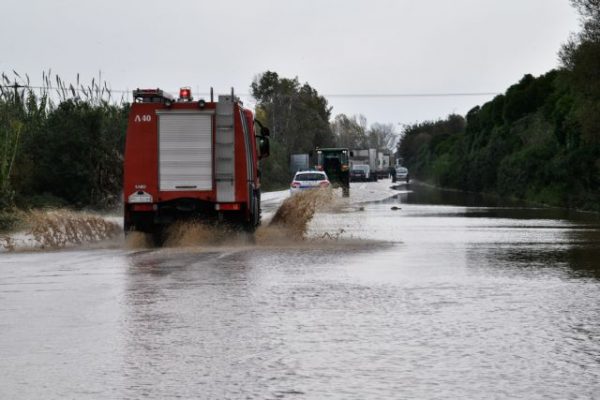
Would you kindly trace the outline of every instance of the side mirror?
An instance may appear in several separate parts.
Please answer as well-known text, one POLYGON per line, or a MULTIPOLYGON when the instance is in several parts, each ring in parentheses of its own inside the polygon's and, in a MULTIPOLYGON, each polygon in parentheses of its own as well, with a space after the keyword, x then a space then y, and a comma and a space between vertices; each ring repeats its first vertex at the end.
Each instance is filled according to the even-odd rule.
POLYGON ((261 127, 261 136, 266 137, 270 136, 270 132, 269 128, 265 127, 261 127))
POLYGON ((259 141, 260 159, 267 158, 270 154, 270 143, 268 138, 266 137, 261 137, 259 141))
POLYGON ((354 157, 354 152, 352 151, 350 151, 350 157, 354 157))

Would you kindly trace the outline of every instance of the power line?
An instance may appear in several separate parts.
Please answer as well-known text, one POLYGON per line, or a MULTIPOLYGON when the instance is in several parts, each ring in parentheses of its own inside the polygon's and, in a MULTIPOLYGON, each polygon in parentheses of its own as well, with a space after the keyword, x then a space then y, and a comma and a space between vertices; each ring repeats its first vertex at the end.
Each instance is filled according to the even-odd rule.
POLYGON ((113 93, 131 93, 131 90, 124 90, 105 88, 98 87, 90 88, 86 88, 70 86, 65 86, 61 87, 55 86, 36 86, 32 85, 12 84, 0 84, 0 87, 8 89, 19 89, 24 88, 31 89, 52 91, 57 90, 73 91, 80 92, 89 92, 90 90, 93 92, 100 91, 104 90, 113 93))
POLYGON ((324 94, 323 97, 351 98, 401 98, 430 97, 467 97, 486 96, 497 95, 501 93, 495 92, 463 92, 461 93, 401 93, 379 94, 324 94))
MULTIPOLYGON (((319 95, 328 98, 407 98, 430 97, 472 97, 495 96, 501 94, 500 92, 452 92, 450 93, 380 93, 382 94, 374 93, 351 93, 345 94, 341 93, 333 94, 321 94, 319 95)), ((248 93, 236 93, 236 95, 244 97, 252 97, 252 95, 248 93)), ((211 95, 210 93, 199 93, 196 95, 203 96, 211 95)))
MULTIPOLYGON (((328 98, 413 98, 455 97, 480 97, 495 96, 501 94, 500 92, 444 92, 436 93, 431 93, 335 93, 321 94, 321 96, 328 98)), ((73 90, 77 92, 88 92, 90 89, 83 88, 67 87, 60 88, 54 87, 13 84, 12 85, 0 84, 0 87, 9 89, 20 88, 24 88, 40 90, 58 90, 63 89, 67 91, 73 90)), ((114 89, 109 88, 104 90, 111 93, 130 94, 132 90, 114 89)), ((237 93, 238 96, 245 97, 253 97, 248 93, 237 93)), ((203 92, 195 94, 198 96, 209 96, 210 92, 203 92)), ((176 91, 166 91, 169 93, 174 94, 178 93, 177 89, 176 91)), ((92 87, 93 92, 98 90, 92 87)))

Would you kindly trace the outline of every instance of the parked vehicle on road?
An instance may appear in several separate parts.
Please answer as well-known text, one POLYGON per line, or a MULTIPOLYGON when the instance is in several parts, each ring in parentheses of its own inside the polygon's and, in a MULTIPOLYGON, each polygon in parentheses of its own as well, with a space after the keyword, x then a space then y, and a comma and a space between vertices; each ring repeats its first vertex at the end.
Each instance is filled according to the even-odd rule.
POLYGON ((331 184, 325 172, 316 170, 311 170, 309 171, 300 171, 295 174, 290 186, 290 190, 291 194, 293 194, 305 190, 323 188, 329 188, 331 184))
POLYGON ((371 173, 370 167, 367 165, 354 165, 352 168, 350 175, 350 180, 353 181, 361 181, 363 182, 372 180, 373 176, 371 173))
POLYGON ((407 183, 409 183, 410 178, 408 169, 404 167, 400 166, 396 166, 396 180, 399 181, 403 181, 403 180, 407 183))
POLYGON ((390 173, 389 169, 390 165, 390 155, 379 151, 377 153, 377 167, 375 173, 378 179, 386 179, 390 177, 390 173))
POLYGON ((369 173, 371 180, 376 180, 377 176, 376 171, 378 167, 377 162, 377 149, 372 148, 370 149, 354 149, 350 158, 351 167, 354 167, 356 165, 365 165, 369 166, 369 173))

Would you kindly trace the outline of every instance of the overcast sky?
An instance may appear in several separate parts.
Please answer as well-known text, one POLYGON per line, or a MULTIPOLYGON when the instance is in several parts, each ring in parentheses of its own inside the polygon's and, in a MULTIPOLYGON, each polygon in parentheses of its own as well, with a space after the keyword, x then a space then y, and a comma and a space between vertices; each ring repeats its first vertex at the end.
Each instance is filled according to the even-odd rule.
POLYGON ((493 96, 391 98, 335 97, 346 94, 407 94, 489 92, 502 92, 526 73, 539 75, 557 66, 557 52, 570 33, 578 30, 578 17, 567 0, 307 0, 200 1, 109 0, 97 1, 71 0, 4 0, 0 30, 0 71, 28 73, 33 84, 41 83, 42 71, 51 69, 65 80, 74 82, 78 71, 87 82, 99 72, 113 89, 132 89, 138 87, 158 87, 173 91, 187 85, 206 93, 212 85, 218 93, 228 92, 232 85, 239 94, 247 94, 252 80, 260 72, 271 70, 285 77, 297 77, 328 97, 333 113, 364 114, 370 122, 402 124, 443 117, 452 112, 463 114, 474 106, 488 100, 493 96))

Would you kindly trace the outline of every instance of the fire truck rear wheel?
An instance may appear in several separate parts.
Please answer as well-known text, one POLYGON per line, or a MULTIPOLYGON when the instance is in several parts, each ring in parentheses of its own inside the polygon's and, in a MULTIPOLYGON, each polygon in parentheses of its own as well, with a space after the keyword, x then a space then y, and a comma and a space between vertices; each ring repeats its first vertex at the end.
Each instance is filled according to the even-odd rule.
POLYGON ((152 228, 151 233, 152 241, 155 246, 161 246, 164 244, 165 240, 164 228, 160 225, 154 225, 152 228))
POLYGON ((246 224, 246 231, 250 232, 254 232, 260 223, 260 201, 258 196, 254 195, 253 197, 252 208, 250 215, 250 220, 246 224))

